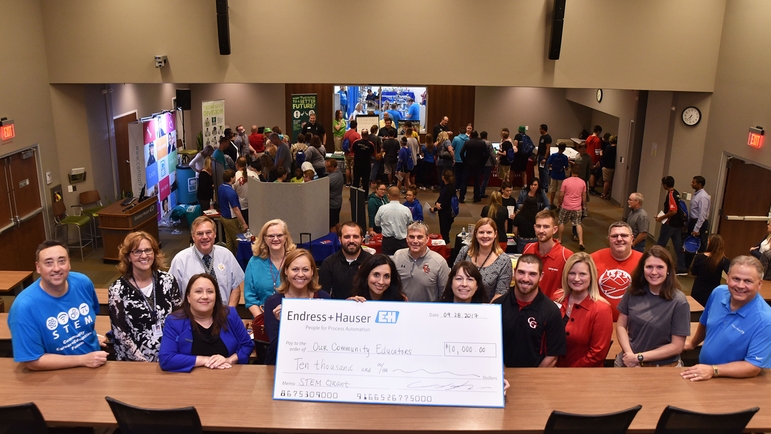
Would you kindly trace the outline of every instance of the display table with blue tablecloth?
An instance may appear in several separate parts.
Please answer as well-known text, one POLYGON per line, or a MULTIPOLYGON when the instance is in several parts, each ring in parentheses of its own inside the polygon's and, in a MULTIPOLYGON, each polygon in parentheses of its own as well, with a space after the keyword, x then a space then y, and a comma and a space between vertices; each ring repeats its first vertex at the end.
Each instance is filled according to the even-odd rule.
MULTIPOLYGON (((310 250, 316 262, 320 264, 327 257, 340 250, 341 246, 337 233, 330 232, 329 234, 314 240, 309 243, 297 243, 297 247, 310 250)), ((238 234, 238 248, 236 258, 244 271, 250 259, 253 255, 252 248, 252 241, 247 239, 244 234, 238 234)))

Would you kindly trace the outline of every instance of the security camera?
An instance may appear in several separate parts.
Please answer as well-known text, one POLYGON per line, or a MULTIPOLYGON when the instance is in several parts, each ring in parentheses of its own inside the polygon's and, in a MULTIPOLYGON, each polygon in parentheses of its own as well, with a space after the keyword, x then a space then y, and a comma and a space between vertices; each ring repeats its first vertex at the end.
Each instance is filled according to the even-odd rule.
POLYGON ((158 68, 162 68, 167 65, 168 61, 168 59, 166 55, 156 55, 155 58, 155 67, 158 68))

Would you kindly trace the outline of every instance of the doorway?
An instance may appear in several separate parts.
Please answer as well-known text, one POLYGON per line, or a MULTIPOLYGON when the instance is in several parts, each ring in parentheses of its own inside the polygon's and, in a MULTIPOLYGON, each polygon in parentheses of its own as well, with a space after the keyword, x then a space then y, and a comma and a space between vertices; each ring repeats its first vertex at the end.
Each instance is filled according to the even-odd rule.
POLYGON ((723 237, 725 248, 725 255, 729 258, 749 254, 750 247, 754 246, 767 235, 767 217, 771 208, 771 170, 753 163, 748 162, 741 159, 725 155, 725 166, 723 191, 721 205, 717 213, 718 225, 718 233, 723 237))
POLYGON ((121 115, 113 119, 113 130, 115 135, 116 153, 119 183, 120 197, 127 197, 132 191, 129 149, 129 143, 128 124, 138 121, 136 111, 132 111, 121 115))
POLYGON ((35 252, 38 245, 46 239, 44 216, 39 182, 38 151, 37 146, 14 153, 0 159, 0 170, 2 174, 0 178, 0 244, 9 252, 0 263, 0 270, 14 270, 27 271, 33 268, 35 261, 35 252))

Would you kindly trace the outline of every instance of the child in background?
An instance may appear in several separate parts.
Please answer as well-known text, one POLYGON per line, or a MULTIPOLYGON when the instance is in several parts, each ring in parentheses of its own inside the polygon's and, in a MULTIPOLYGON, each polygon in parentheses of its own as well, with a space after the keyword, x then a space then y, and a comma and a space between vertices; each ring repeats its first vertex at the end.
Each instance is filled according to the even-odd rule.
POLYGON ((412 152, 408 145, 407 137, 402 137, 400 149, 398 153, 397 166, 397 172, 399 172, 402 179, 397 182, 397 186, 403 194, 407 191, 402 189, 402 182, 404 182, 404 187, 405 189, 410 187, 410 174, 414 165, 412 158, 412 152))
POLYGON ((312 170, 305 170, 303 173, 303 181, 300 182, 309 182, 313 180, 316 175, 316 173, 312 170))
POLYGON ((412 216, 414 221, 424 221, 423 210, 421 203, 417 199, 417 189, 414 185, 406 189, 406 200, 403 205, 411 210, 412 216))
POLYGON ((302 169, 298 167, 299 168, 296 168, 294 173, 294 177, 290 179, 290 183, 302 183, 303 181, 304 175, 302 169))
POLYGON ((278 167, 275 171, 276 178, 274 182, 278 183, 282 182, 286 182, 286 181, 288 174, 285 168, 283 167, 278 167))

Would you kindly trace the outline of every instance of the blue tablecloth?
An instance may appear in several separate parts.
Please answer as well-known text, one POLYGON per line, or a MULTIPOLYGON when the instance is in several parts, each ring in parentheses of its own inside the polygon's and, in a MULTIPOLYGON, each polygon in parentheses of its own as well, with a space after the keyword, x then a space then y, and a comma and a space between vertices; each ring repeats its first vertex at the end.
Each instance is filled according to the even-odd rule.
MULTIPOLYGON (((325 236, 311 241, 309 247, 308 243, 298 243, 296 247, 310 250, 316 262, 320 263, 329 256, 340 250, 341 246, 338 235, 331 232, 325 236)), ((245 270, 248 263, 253 255, 252 250, 252 244, 250 240, 247 240, 243 234, 238 234, 238 248, 236 258, 242 269, 245 270)))

